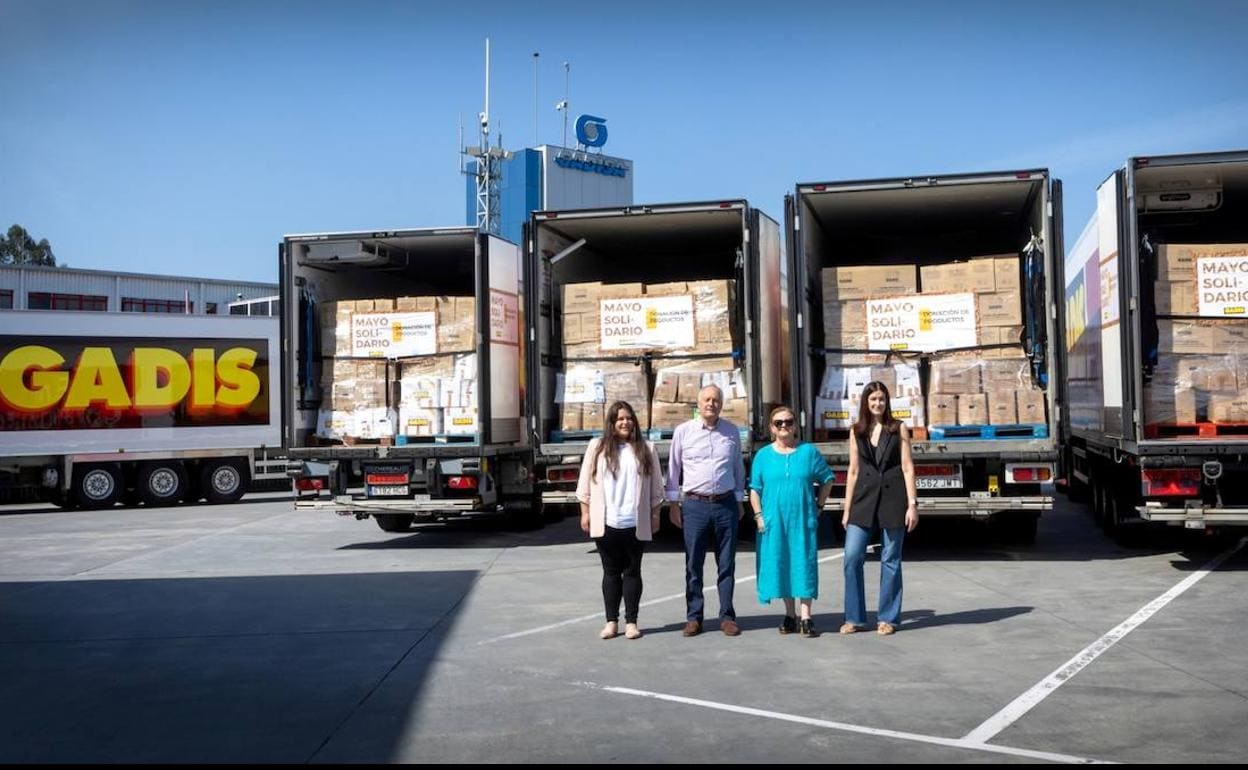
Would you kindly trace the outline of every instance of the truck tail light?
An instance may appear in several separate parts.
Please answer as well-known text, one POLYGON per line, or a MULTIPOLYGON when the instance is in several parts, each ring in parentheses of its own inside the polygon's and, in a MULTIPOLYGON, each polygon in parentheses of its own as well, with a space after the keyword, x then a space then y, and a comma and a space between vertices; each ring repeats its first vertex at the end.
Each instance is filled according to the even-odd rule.
POLYGON ((575 468, 548 468, 546 474, 548 481, 555 482, 560 482, 577 481, 579 478, 579 470, 575 468))
POLYGON ((1053 480, 1054 473, 1051 465, 1029 465, 1007 464, 1005 475, 1005 483, 1009 484, 1020 483, 1044 483, 1053 480))
POLYGON ((956 466, 952 465, 916 465, 915 470, 916 476, 935 477, 951 476, 956 475, 958 470, 956 466))
POLYGON ((295 480, 295 488, 299 491, 315 491, 324 490, 327 486, 327 479, 324 477, 303 477, 295 480))
POLYGON ((1201 473, 1200 469, 1143 469, 1141 474, 1142 482, 1142 494, 1146 497, 1194 497, 1200 495, 1201 473))
POLYGON ((457 490, 470 490, 478 488, 478 479, 474 476, 452 476, 448 478, 447 484, 450 489, 457 490))

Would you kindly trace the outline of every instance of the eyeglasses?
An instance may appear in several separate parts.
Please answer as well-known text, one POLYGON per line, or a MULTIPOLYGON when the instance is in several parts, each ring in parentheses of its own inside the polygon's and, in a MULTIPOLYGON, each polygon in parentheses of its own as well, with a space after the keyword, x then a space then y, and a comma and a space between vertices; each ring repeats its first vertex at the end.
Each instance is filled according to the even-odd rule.
POLYGON ((777 428, 787 427, 791 427, 795 424, 795 420, 790 418, 791 419, 783 419, 773 420, 772 425, 777 428))

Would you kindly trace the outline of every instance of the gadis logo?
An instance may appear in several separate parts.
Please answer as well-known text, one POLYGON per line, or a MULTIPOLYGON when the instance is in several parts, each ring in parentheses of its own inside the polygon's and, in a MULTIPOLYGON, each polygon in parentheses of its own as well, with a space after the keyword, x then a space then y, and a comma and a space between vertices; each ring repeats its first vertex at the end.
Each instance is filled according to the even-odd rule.
POLYGON ((579 143, 585 147, 596 148, 604 146, 608 137, 608 132, 605 125, 606 119, 586 114, 579 117, 575 123, 576 136, 579 143))

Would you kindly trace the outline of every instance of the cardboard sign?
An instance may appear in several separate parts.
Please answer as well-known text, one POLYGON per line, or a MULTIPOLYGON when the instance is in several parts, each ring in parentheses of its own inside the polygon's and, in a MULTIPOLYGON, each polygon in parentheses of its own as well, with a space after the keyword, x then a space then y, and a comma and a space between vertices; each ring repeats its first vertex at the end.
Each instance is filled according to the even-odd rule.
POLYGON ((1248 314, 1248 255, 1238 256, 1201 256, 1197 258, 1197 295, 1199 316, 1211 317, 1242 317, 1248 314))
POLYGON ((687 295, 672 297, 643 297, 616 299, 600 299, 600 346, 602 350, 679 349, 694 347, 696 338, 693 297, 687 295))
POLYGON ((896 350, 935 351, 955 348, 974 347, 977 343, 976 304, 975 293, 963 293, 936 295, 915 295, 867 300, 868 346, 870 350, 896 350))
POLYGON ((491 289, 490 296, 490 341, 494 342, 514 345, 519 343, 519 299, 516 295, 491 289))
POLYGON ((436 312, 390 312, 386 313, 355 313, 352 317, 352 357, 377 357, 392 358, 421 355, 431 355, 437 352, 436 312))

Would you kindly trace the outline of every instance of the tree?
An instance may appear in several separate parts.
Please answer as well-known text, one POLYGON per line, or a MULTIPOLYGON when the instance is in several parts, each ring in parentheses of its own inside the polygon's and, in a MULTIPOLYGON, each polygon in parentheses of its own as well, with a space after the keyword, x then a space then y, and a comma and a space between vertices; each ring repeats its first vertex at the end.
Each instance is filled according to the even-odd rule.
POLYGON ((36 243, 27 231, 19 225, 13 224, 8 230, 7 235, 0 235, 0 264, 22 264, 52 266, 58 266, 49 242, 46 238, 36 243))

